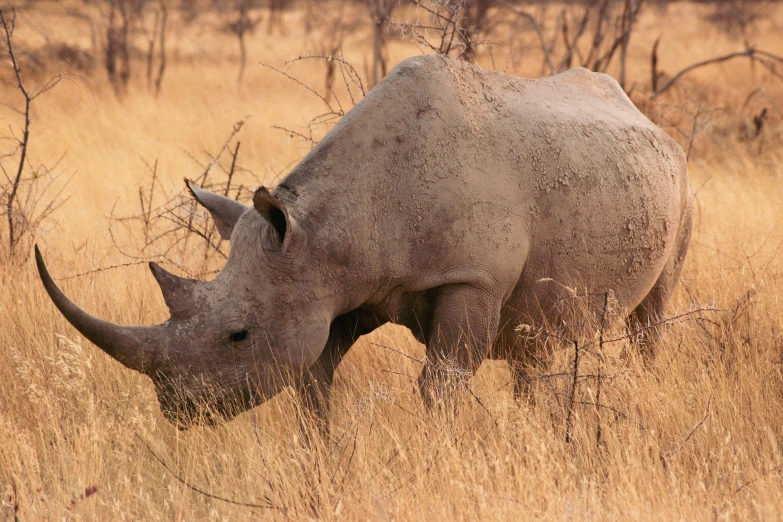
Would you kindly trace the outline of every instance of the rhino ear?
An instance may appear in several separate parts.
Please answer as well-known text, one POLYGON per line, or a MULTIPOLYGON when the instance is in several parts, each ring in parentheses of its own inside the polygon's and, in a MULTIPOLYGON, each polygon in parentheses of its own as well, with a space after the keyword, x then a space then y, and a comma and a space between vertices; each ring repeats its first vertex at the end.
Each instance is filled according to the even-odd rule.
POLYGON ((256 190, 253 199, 254 207, 262 217, 270 223, 276 235, 275 239, 282 252, 286 253, 294 242, 300 231, 297 223, 288 212, 284 204, 270 193, 264 186, 256 190))
POLYGON ((186 185, 195 199, 211 213, 221 237, 226 240, 230 240, 232 230, 237 220, 248 208, 248 207, 232 199, 200 188, 196 184, 185 178, 186 185))

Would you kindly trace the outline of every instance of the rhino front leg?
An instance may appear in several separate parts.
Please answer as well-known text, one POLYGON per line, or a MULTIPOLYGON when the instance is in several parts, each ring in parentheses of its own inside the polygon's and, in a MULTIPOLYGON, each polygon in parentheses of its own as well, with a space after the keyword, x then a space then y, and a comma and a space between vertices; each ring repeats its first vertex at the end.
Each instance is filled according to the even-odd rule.
POLYGON ((425 406, 429 409, 443 397, 447 388, 455 385, 464 387, 487 356, 497 334, 500 316, 501 302, 489 293, 478 288, 467 285, 451 285, 443 288, 436 297, 426 340, 427 361, 419 378, 419 387, 425 406))
POLYGON ((330 390, 335 371, 342 359, 359 337, 369 333, 382 323, 358 310, 337 317, 330 326, 330 332, 325 348, 320 356, 307 372, 297 381, 296 389, 307 410, 320 422, 325 423, 329 410, 330 390))

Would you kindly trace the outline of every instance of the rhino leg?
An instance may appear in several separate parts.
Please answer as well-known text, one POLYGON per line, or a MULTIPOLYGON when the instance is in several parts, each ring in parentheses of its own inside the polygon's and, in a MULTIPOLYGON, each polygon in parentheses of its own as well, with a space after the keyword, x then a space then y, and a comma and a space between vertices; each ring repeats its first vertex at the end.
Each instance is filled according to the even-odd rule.
POLYGON ((630 332, 641 331, 639 342, 643 355, 649 358, 654 356, 655 344, 660 337, 660 333, 657 328, 645 328, 659 321, 665 316, 666 306, 674 291, 683 267, 692 231, 692 221, 693 203, 686 207, 676 239, 675 247, 660 276, 648 294, 634 310, 626 320, 626 325, 630 332))
POLYGON ((513 380, 513 396, 515 400, 519 400, 531 397, 531 384, 529 375, 524 361, 516 359, 509 360, 509 364, 513 380))
POLYGON ((494 356, 499 359, 504 359, 508 362, 513 384, 513 394, 515 401, 524 398, 530 398, 530 392, 531 382, 529 373, 531 368, 536 367, 539 362, 537 356, 538 351, 536 341, 526 339, 513 327, 521 322, 517 316, 512 319, 506 318, 493 348, 494 356))
POLYGON ((355 311, 337 317, 330 326, 330 333, 325 347, 322 353, 306 374, 297 381, 296 388, 299 396, 307 409, 319 423, 325 423, 329 408, 330 390, 336 368, 342 359, 360 336, 367 334, 382 324, 372 316, 359 311, 355 311))
POLYGON ((436 296, 426 340, 427 361, 419 378, 419 388, 425 405, 428 409, 442 397, 446 384, 466 385, 488 354, 497 334, 500 317, 500 300, 494 298, 487 292, 469 285, 450 285, 442 289, 436 296))

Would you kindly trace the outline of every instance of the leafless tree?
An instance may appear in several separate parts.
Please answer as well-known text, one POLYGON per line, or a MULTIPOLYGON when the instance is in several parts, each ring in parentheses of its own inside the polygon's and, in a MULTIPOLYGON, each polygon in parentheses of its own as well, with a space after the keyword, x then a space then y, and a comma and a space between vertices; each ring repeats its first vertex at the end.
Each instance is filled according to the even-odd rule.
POLYGON ((240 52, 240 63, 237 84, 241 85, 243 78, 246 65, 247 54, 245 38, 248 33, 252 34, 254 32, 261 20, 261 16, 251 17, 251 9, 253 6, 253 0, 234 0, 233 6, 235 19, 226 24, 225 29, 229 32, 237 36, 239 42, 240 52))
POLYGON ((471 62, 475 59, 475 55, 477 51, 477 46, 481 45, 487 41, 492 27, 496 21, 490 18, 490 9, 498 4, 496 0, 472 0, 464 2, 463 9, 462 32, 461 34, 465 47, 461 56, 465 60, 471 62))
POLYGON ((546 6, 542 7, 536 15, 505 0, 501 0, 502 5, 523 23, 535 31, 538 44, 543 54, 546 67, 551 75, 569 68, 574 65, 579 65, 598 72, 606 72, 615 57, 619 55, 619 82, 623 88, 628 90, 626 72, 627 50, 644 0, 589 0, 583 4, 575 3, 562 8, 551 27, 547 24, 552 18, 546 16, 546 6), (548 41, 545 35, 551 31, 552 37, 548 41))
POLYGON ((113 87, 118 94, 124 93, 132 76, 133 67, 132 62, 136 41, 139 35, 145 35, 147 45, 146 58, 148 86, 159 92, 166 63, 166 34, 169 18, 165 0, 102 0, 100 4, 105 29, 104 54, 106 71, 113 87), (158 68, 154 68, 157 48, 158 68), (152 18, 151 24, 147 21, 152 18))
POLYGON ((158 5, 149 10, 152 17, 151 24, 148 25, 145 20, 146 16, 142 16, 142 28, 147 40, 146 69, 146 75, 148 87, 158 95, 160 91, 162 81, 166 66, 166 36, 168 20, 168 9, 164 0, 159 0, 158 5), (155 62, 157 58, 157 68, 155 68, 155 62))
POLYGON ((633 27, 643 1, 644 0, 625 0, 624 8, 622 12, 620 35, 621 35, 620 52, 620 71, 618 79, 619 84, 624 90, 628 90, 626 80, 626 73, 627 51, 633 27))
POLYGON ((31 89, 26 86, 14 46, 14 33, 16 21, 16 13, 13 7, 6 10, 0 10, 0 24, 2 28, 2 36, 6 47, 8 63, 13 79, 0 78, 3 82, 15 88, 23 98, 23 105, 21 109, 9 103, 1 104, 23 118, 21 133, 11 127, 10 134, 2 137, 2 142, 11 143, 11 149, 0 152, 0 169, 5 177, 0 182, 0 199, 7 229, 6 248, 7 257, 11 258, 21 253, 26 256, 37 229, 45 223, 63 202, 61 195, 62 189, 52 197, 47 197, 48 193, 59 176, 56 172, 59 161, 54 166, 34 165, 29 156, 29 148, 31 135, 31 106, 38 97, 52 89, 61 81, 62 76, 56 76, 36 88, 31 89))
POLYGON ((766 0, 722 0, 713 2, 711 14, 707 16, 707 20, 732 37, 740 39, 747 45, 751 40, 758 22, 770 16, 772 3, 766 0))
POLYGON ((179 21, 187 25, 194 23, 198 19, 201 12, 199 4, 199 0, 179 0, 177 3, 177 11, 179 14, 179 21))
POLYGON ((88 26, 90 34, 91 49, 90 52, 91 54, 88 66, 83 68, 88 72, 92 72, 96 64, 98 56, 100 56, 99 31, 99 25, 93 15, 93 12, 87 9, 82 9, 77 6, 63 5, 63 9, 68 15, 85 22, 88 26))
MULTIPOLYGON (((310 36, 310 42, 313 47, 310 56, 333 57, 341 58, 341 52, 346 35, 358 30, 362 23, 360 18, 356 16, 356 10, 352 9, 348 0, 339 0, 329 4, 329 8, 325 9, 322 5, 312 2, 308 3, 305 18, 305 30, 310 36)), ((333 87, 337 73, 340 69, 339 61, 324 59, 322 61, 325 68, 323 97, 330 101, 333 94, 333 87)))
POLYGON ((270 35, 276 26, 282 34, 284 31, 284 27, 282 15, 284 11, 288 6, 290 0, 269 0, 268 4, 269 16, 267 26, 267 31, 270 35))
POLYGON ((439 54, 454 54, 467 61, 473 61, 479 47, 488 43, 488 35, 496 23, 488 18, 491 7, 498 3, 494 0, 410 0, 424 15, 424 19, 418 19, 391 23, 393 27, 397 28, 403 38, 412 40, 424 48, 439 54))
POLYGON ((126 88, 131 75, 130 52, 130 27, 133 14, 130 4, 127 0, 108 0, 108 8, 105 51, 105 66, 110 81, 118 93, 123 92, 126 88))
POLYGON ((366 0, 367 5, 372 23, 373 31, 373 60, 371 78, 371 86, 376 85, 387 73, 387 61, 386 38, 393 10, 400 5, 400 0, 366 0))

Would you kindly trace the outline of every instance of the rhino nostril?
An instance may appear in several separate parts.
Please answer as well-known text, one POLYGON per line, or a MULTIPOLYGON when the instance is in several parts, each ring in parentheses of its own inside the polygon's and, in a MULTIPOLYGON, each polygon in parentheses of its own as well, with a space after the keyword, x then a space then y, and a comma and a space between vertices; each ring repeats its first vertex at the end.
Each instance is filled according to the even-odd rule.
POLYGON ((249 334, 247 330, 242 330, 240 331, 231 333, 230 338, 231 342, 233 343, 240 342, 244 340, 248 337, 249 334))

